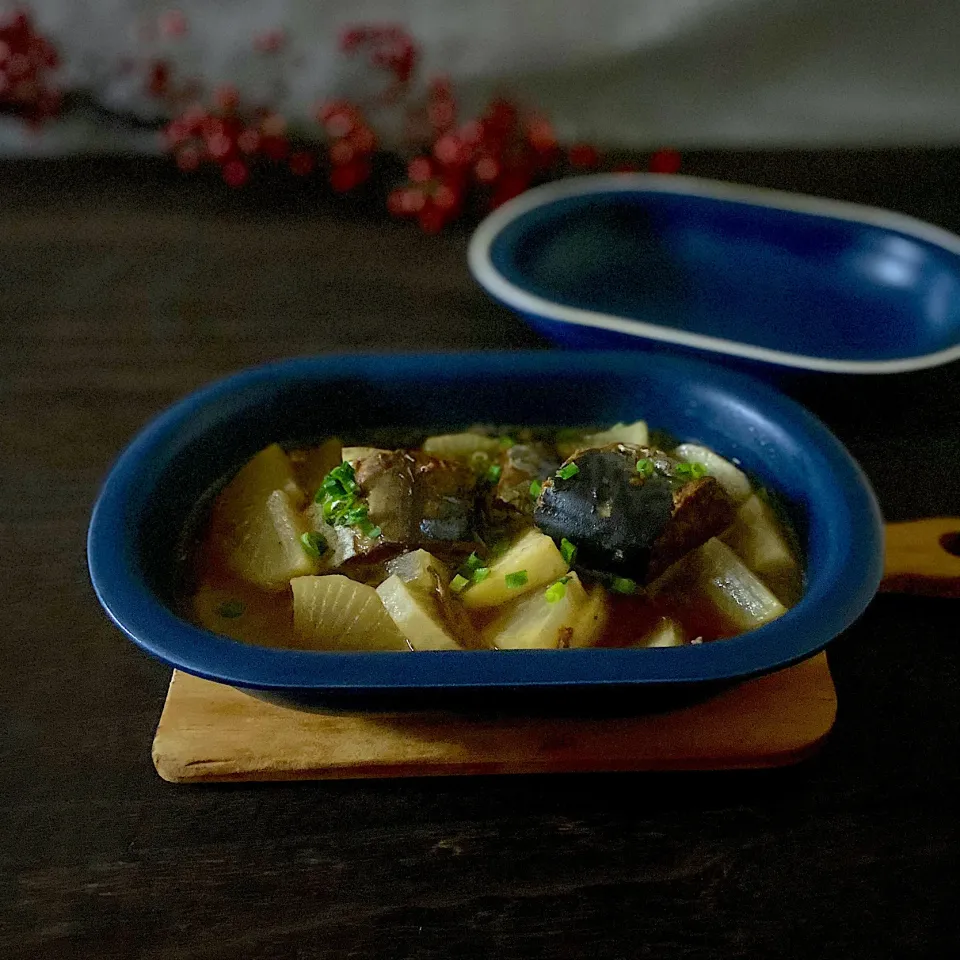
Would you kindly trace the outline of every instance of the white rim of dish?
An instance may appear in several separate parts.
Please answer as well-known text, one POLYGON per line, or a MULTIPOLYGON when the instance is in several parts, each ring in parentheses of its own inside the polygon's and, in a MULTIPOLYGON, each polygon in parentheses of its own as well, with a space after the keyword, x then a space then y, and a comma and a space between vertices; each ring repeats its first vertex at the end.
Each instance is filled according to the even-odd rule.
POLYGON ((812 371, 851 373, 901 373, 935 367, 960 359, 960 344, 936 352, 913 357, 871 361, 843 360, 815 357, 745 344, 717 337, 668 328, 647 322, 564 305, 533 295, 507 280, 494 266, 489 253, 496 236, 513 220, 540 206, 565 197, 605 192, 643 191, 701 196, 879 226, 932 244, 960 256, 960 236, 910 216, 860 204, 684 176, 659 174, 602 174, 568 179, 537 187, 512 200, 487 217, 474 232, 468 248, 468 265, 476 280, 498 300, 519 311, 539 315, 550 320, 601 329, 721 354, 812 371))

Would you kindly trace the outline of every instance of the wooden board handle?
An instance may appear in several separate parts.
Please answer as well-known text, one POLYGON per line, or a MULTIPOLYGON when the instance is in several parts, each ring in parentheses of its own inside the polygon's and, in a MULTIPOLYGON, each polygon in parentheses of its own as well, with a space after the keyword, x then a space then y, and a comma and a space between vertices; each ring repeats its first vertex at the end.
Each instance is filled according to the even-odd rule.
POLYGON ((931 596, 960 598, 960 518, 932 518, 916 521, 887 524, 884 573, 880 591, 919 594, 931 596))

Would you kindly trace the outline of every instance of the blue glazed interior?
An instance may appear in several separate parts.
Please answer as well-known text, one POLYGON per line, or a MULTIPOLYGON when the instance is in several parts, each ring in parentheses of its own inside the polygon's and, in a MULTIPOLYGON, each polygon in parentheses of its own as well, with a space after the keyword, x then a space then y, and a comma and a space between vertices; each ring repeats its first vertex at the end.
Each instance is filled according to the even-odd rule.
POLYGON ((763 384, 717 368, 680 359, 632 354, 536 352, 459 355, 336 357, 297 360, 248 371, 198 392, 161 415, 136 438, 111 471, 94 511, 87 544, 91 576, 101 602, 120 627, 145 650, 187 671, 240 686, 294 691, 701 682, 748 675, 797 661, 822 647, 861 613, 879 584, 882 544, 879 511, 864 478, 845 450, 812 415, 763 384), (479 421, 540 424, 607 423, 643 416, 683 441, 700 441, 735 458, 788 500, 803 535, 809 570, 807 594, 798 606, 776 622, 734 640, 670 650, 626 650, 338 654, 272 650, 241 644, 185 623, 171 610, 178 539, 203 493, 260 448, 273 440, 303 442, 334 433, 349 441, 375 429, 417 427, 453 428, 479 421))
MULTIPOLYGON (((960 343, 960 257, 915 237, 864 223, 704 196, 639 190, 588 194, 552 200, 511 220, 493 240, 489 254, 494 267, 514 286, 550 302, 803 356, 852 361, 894 360, 938 352, 960 343)), ((609 345, 600 330, 587 328, 595 346, 609 345)), ((563 341, 570 339, 557 325, 544 332, 563 341)))

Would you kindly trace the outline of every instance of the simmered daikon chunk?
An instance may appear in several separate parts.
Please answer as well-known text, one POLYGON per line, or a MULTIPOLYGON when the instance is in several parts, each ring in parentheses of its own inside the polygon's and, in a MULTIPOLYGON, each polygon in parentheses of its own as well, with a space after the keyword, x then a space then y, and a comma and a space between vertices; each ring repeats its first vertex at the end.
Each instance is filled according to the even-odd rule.
POLYGON ((802 578, 800 566, 769 504, 754 494, 739 509, 734 525, 721 538, 740 558, 777 596, 784 604, 790 606, 796 603, 801 594, 802 578))
POLYGON ((589 589, 586 602, 577 615, 569 645, 571 648, 588 647, 595 645, 604 631, 609 615, 609 601, 606 589, 598 583, 589 589))
POLYGON ((538 589, 510 605, 490 624, 483 630, 482 637, 487 644, 501 649, 556 649, 569 647, 574 640, 580 617, 589 604, 588 597, 575 573, 570 573, 546 588, 538 589))
POLYGON ((316 447, 292 451, 290 457, 300 487, 310 499, 315 496, 327 474, 341 463, 341 441, 333 438, 316 447))
POLYGON ((463 432, 453 434, 439 435, 428 437, 423 444, 422 448, 425 453, 438 458, 455 460, 479 468, 488 465, 498 457, 501 448, 498 438, 471 432, 463 432))
POLYGON ((682 444, 675 448, 673 455, 682 461, 703 464, 709 476, 713 476, 732 500, 739 505, 751 496, 752 490, 750 482, 746 475, 732 463, 706 447, 690 443, 682 444))
POLYGON ((637 641, 634 646, 646 648, 667 647, 673 647, 682 646, 686 641, 685 632, 679 622, 671 617, 663 617, 654 627, 637 641))
POLYGON ((387 578, 376 590, 384 606, 396 625, 414 650, 454 650, 476 646, 471 625, 456 601, 446 591, 438 590, 430 591, 422 589, 394 574, 387 578))
POLYGON ((411 648, 385 608, 378 593, 373 587, 353 581, 342 575, 296 577, 290 583, 293 593, 294 615, 294 631, 303 646, 319 650, 344 651, 406 650, 411 648))
POLYGON ((566 432, 562 439, 558 438, 557 445, 558 453, 565 459, 573 455, 576 451, 600 447, 613 443, 623 443, 639 446, 646 446, 649 442, 649 432, 647 423, 641 420, 631 423, 619 423, 603 431, 578 435, 566 432))
POLYGON ((464 606, 469 609, 493 607, 515 600, 524 595, 547 585, 563 576, 567 572, 568 566, 551 538, 534 529, 526 532, 501 556, 490 564, 488 573, 482 581, 474 583, 465 589, 461 595, 464 606))
POLYGON ((754 629, 782 615, 787 609, 758 577, 754 575, 733 551, 723 541, 713 538, 672 567, 648 588, 650 596, 662 596, 680 609, 685 605, 710 609, 717 619, 730 625, 733 633, 754 629))
POLYGON ((251 500, 245 502, 238 498, 218 502, 215 523, 219 531, 222 553, 228 568, 244 579, 267 590, 282 590, 292 577, 315 573, 318 568, 316 559, 307 553, 300 538, 307 530, 305 519, 295 507, 288 492, 278 489, 268 494, 263 501, 251 500))
POLYGON ((450 574, 445 564, 426 550, 419 549, 404 554, 391 560, 387 564, 388 572, 414 588, 428 592, 434 592, 439 584, 446 587, 450 581, 450 574))

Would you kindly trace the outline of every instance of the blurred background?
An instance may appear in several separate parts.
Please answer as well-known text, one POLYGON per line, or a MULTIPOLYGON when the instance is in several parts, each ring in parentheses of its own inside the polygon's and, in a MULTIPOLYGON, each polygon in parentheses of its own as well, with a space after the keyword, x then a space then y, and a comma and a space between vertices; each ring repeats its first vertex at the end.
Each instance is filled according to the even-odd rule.
MULTIPOLYGON (((18 5, 0 0, 0 12, 26 9, 34 27, 58 52, 58 66, 49 78, 65 96, 57 121, 31 130, 9 115, 12 76, 0 73, 0 156, 158 150, 158 138, 149 125, 172 113, 169 103, 160 102, 149 72, 161 62, 173 81, 207 92, 222 84, 234 84, 244 99, 273 107, 294 122, 308 122, 318 100, 335 95, 359 96, 366 82, 355 58, 346 62, 337 40, 351 24, 398 23, 416 41, 419 64, 414 86, 439 73, 450 77, 464 112, 473 115, 496 90, 505 89, 550 117, 559 139, 644 149, 660 147, 807 147, 953 144, 959 139, 960 21, 956 0, 470 0, 185 0, 34 0, 18 5)), ((386 141, 396 134, 385 117, 377 126, 386 141)))

